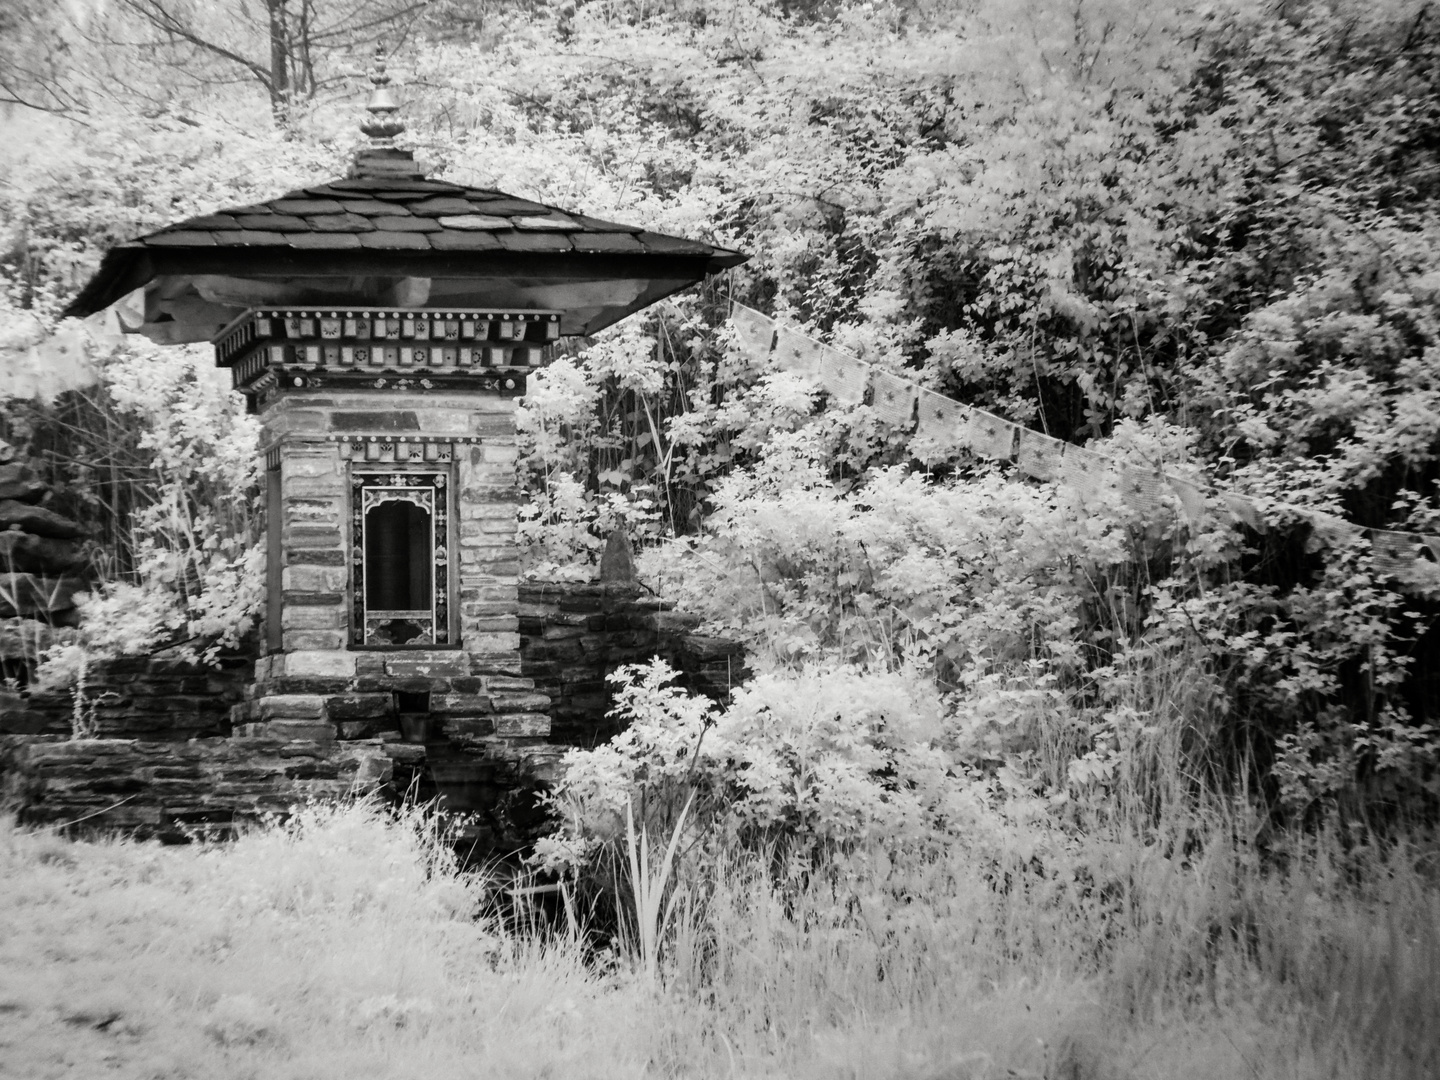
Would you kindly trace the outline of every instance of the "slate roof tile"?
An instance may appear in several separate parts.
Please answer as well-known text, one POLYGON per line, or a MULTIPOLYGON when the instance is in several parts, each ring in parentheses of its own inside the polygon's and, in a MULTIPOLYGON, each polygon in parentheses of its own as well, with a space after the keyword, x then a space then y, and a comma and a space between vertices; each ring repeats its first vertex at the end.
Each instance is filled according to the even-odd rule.
POLYGON ((573 250, 568 236, 546 232, 529 232, 507 231, 495 234, 501 246, 510 251, 552 252, 573 250))
POLYGON ((484 201, 479 208, 486 213, 501 215, 543 215, 549 212, 550 208, 538 203, 506 196, 502 198, 484 201))
POLYGON ((393 205, 379 200, 359 199, 345 199, 340 203, 346 212, 365 215, 381 215, 395 212, 393 205))
POLYGON ((438 219, 440 225, 446 229, 473 230, 485 230, 506 229, 511 227, 510 219, 498 216, 474 213, 455 216, 443 216, 438 219))
POLYGON ((436 220, 429 218, 420 218, 412 216, 392 215, 388 216, 379 216, 372 219, 375 228, 383 230, 396 231, 410 231, 423 232, 440 231, 444 228, 436 220))
POLYGON ((461 190, 458 186, 444 181, 429 180, 399 179, 383 181, 390 189, 398 191, 429 192, 448 192, 461 190))
POLYGON ((576 251, 597 252, 630 252, 643 253, 646 249, 633 234, 620 232, 608 233, 590 233, 580 232, 571 234, 571 240, 576 251))
POLYGON ((234 229, 238 227, 236 219, 228 214, 212 214, 190 219, 184 223, 188 228, 207 230, 217 230, 234 229))
POLYGON ((269 203, 270 207, 280 213, 300 214, 304 215, 330 213, 339 213, 343 210, 338 201, 333 199, 284 197, 269 203))
POLYGON ((638 238, 644 245, 647 250, 653 253, 664 254, 699 255, 708 253, 713 250, 709 245, 656 233, 645 231, 638 234, 638 238))
POLYGON ((496 235, 487 231, 448 231, 424 234, 436 250, 499 250, 502 245, 496 235))
POLYGON ((183 229, 162 231, 142 238, 147 246, 215 246, 216 241, 211 233, 206 231, 183 229))
POLYGON ((217 246, 287 246, 287 235, 277 231, 250 229, 238 230, 218 230, 213 233, 217 246))
POLYGON ((577 226, 573 219, 566 215, 557 213, 552 213, 545 215, 534 215, 516 216, 511 219, 514 227, 524 230, 574 230, 577 226))
POLYGON ((588 231, 611 232, 638 233, 645 231, 641 226, 623 224, 600 219, 577 213, 570 215, 580 227, 588 231))
POLYGON ((420 232, 403 232, 383 230, 377 230, 370 232, 355 234, 361 246, 365 248, 380 249, 428 250, 431 248, 430 235, 443 235, 420 232))
POLYGON ((467 199, 452 197, 432 197, 410 205, 411 213, 429 215, 433 216, 468 213, 473 207, 467 199))
POLYGON ((261 229, 271 231, 290 232, 309 231, 309 226, 302 218, 290 215, 274 214, 261 215, 253 214, 238 215, 236 221, 241 229, 261 229))
POLYGON ((361 232, 370 231, 375 227, 367 217, 349 213, 325 214, 310 216, 306 219, 314 230, 328 232, 361 232))
POLYGON ((305 249, 321 249, 330 250, 348 248, 357 248, 361 246, 356 234, 338 233, 319 233, 308 232, 287 234, 287 242, 290 247, 305 249))

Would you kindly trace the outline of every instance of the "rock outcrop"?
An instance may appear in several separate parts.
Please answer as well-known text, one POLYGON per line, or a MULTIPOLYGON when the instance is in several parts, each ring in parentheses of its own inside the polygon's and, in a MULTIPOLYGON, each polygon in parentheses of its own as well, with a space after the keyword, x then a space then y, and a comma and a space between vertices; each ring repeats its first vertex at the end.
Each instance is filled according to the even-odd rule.
POLYGON ((79 524, 46 505, 56 494, 31 463, 18 459, 14 448, 0 440, 0 678, 27 683, 43 653, 53 645, 75 639, 70 628, 79 620, 74 597, 89 587, 89 557, 79 524))

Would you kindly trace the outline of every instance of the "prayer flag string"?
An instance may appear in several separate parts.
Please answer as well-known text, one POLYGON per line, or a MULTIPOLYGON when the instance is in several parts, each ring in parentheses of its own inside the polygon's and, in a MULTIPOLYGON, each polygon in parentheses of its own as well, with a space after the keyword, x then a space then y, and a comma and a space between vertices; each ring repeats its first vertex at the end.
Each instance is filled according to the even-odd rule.
MULTIPOLYGON (((1210 514, 1261 533, 1267 530, 1266 518, 1254 500, 1240 493, 1215 489, 1186 477, 1168 474, 1159 467, 1148 469, 1019 426, 1005 419, 926 389, 898 374, 879 369, 844 351, 822 344, 734 300, 731 318, 736 346, 755 360, 771 356, 781 369, 816 378, 833 401, 844 406, 859 406, 870 392, 870 408, 888 424, 903 430, 916 421, 917 456, 932 460, 960 446, 991 460, 1014 460, 1019 471, 1035 479, 1060 483, 1076 492, 1082 505, 1101 498, 1113 498, 1134 511, 1150 513, 1176 505, 1192 528, 1210 514)), ((1335 548, 1365 536, 1375 570, 1423 592, 1440 592, 1440 536, 1361 527, 1313 507, 1270 503, 1271 508, 1289 511, 1309 521, 1316 541, 1335 548)))

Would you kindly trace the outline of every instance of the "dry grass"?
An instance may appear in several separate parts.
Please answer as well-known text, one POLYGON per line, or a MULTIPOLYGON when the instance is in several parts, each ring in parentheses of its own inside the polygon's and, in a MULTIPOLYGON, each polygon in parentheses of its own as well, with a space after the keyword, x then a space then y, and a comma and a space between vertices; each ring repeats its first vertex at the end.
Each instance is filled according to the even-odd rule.
POLYGON ((645 1058, 634 1025, 640 1010, 625 988, 606 985, 586 972, 572 953, 498 937, 472 919, 480 898, 476 883, 451 873, 411 820, 396 827, 369 806, 309 811, 293 827, 256 832, 227 847, 164 848, 130 843, 77 843, 0 826, 0 901, 6 913, 0 936, 0 1077, 264 1078, 533 1076, 612 1077, 641 1074, 645 1058))
POLYGON ((655 982, 637 970, 595 971, 568 939, 512 934, 481 918, 484 883, 455 873, 422 814, 393 821, 371 806, 308 810, 292 826, 257 831, 228 846, 164 848, 127 842, 74 843, 0 823, 0 1077, 253 1078, 592 1076, 840 1077, 945 1080, 1015 1077, 1091 1080, 1151 1077, 1433 1077, 1440 1053, 1440 905, 1420 847, 1349 853, 1324 840, 1294 853, 1285 872, 1264 874, 1250 854, 1213 843, 1188 862, 1118 838, 1092 841, 1077 863, 1106 870, 1105 888, 1074 886, 1016 860, 1006 887, 969 851, 919 864, 855 859, 800 887, 742 860, 688 882, 655 982))

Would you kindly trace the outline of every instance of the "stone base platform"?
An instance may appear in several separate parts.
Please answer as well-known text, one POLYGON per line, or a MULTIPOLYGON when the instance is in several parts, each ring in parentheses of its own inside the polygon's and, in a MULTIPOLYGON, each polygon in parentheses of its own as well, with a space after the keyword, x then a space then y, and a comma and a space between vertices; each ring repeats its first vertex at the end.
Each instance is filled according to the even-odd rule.
POLYGON ((20 823, 92 830, 121 830, 141 837, 174 840, 228 835, 243 823, 274 815, 286 816, 298 802, 378 790, 390 783, 398 763, 423 758, 423 747, 396 746, 393 750, 377 740, 343 743, 298 740, 205 738, 181 742, 132 739, 68 739, 0 736, 0 758, 7 796, 18 808, 20 823))
POLYGON ((522 586, 517 653, 502 666, 454 651, 352 654, 343 671, 301 654, 262 658, 230 657, 216 667, 201 667, 158 656, 95 663, 82 693, 0 691, 0 809, 12 809, 23 823, 93 831, 113 830, 176 841, 196 836, 223 836, 265 815, 284 815, 304 800, 377 792, 385 798, 431 800, 458 816, 466 855, 481 859, 507 855, 530 844, 546 826, 536 796, 558 778, 564 753, 573 746, 592 746, 616 733, 606 675, 618 665, 665 657, 690 689, 720 697, 744 677, 744 656, 736 643, 695 635, 694 622, 630 585, 535 584, 522 586), (405 713, 405 694, 424 695, 424 713, 405 713), (72 738, 77 716, 95 738, 72 738))

